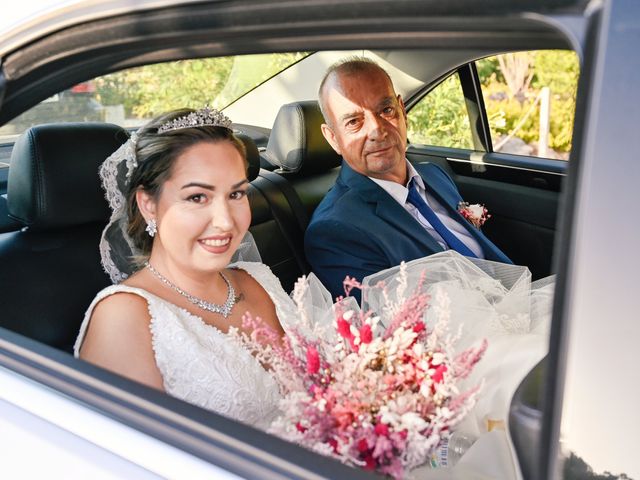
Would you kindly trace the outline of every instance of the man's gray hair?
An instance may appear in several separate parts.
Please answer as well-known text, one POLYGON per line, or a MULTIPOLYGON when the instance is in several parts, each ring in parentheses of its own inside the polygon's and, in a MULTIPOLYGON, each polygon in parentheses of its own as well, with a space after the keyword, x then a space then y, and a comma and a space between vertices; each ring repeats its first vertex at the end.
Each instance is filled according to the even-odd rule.
POLYGON ((330 124, 326 109, 324 98, 324 88, 327 81, 332 75, 338 75, 343 74, 348 75, 375 70, 382 71, 393 85, 390 75, 386 70, 373 60, 367 57, 354 55, 340 60, 330 66, 323 77, 318 90, 318 103, 322 114, 327 124, 330 124))

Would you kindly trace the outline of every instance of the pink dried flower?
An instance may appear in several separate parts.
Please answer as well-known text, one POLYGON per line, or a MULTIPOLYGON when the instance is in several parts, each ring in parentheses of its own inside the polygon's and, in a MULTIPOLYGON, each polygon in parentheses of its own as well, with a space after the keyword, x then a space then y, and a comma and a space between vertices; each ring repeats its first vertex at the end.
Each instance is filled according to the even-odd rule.
POLYGON ((471 372, 476 363, 481 359, 488 346, 488 342, 485 338, 478 347, 465 350, 455 357, 453 364, 457 376, 461 378, 466 378, 471 372))
POLYGON ((308 374, 312 375, 316 374, 319 370, 320 366, 320 361, 318 352, 315 347, 311 345, 307 347, 306 357, 307 361, 307 367, 306 369, 308 374))
POLYGON ((447 369, 446 365, 442 364, 436 368, 434 373, 433 373, 431 377, 432 379, 435 383, 439 383, 443 381, 444 374, 447 370, 447 369))
POLYGON ((349 322, 342 317, 337 320, 337 330, 340 335, 347 340, 352 341, 354 337, 351 331, 351 326, 349 322))
POLYGON ((388 436, 389 434, 389 429, 387 425, 383 423, 377 423, 374 428, 376 434, 380 436, 388 436))
POLYGON ((458 212, 467 220, 473 225, 477 228, 483 227, 483 225, 491 216, 486 208, 481 204, 470 204, 467 202, 459 202, 458 207, 458 212))
POLYGON ((359 334, 360 332, 360 340, 362 344, 368 344, 372 341, 373 337, 371 326, 368 324, 364 324, 361 328, 359 334))

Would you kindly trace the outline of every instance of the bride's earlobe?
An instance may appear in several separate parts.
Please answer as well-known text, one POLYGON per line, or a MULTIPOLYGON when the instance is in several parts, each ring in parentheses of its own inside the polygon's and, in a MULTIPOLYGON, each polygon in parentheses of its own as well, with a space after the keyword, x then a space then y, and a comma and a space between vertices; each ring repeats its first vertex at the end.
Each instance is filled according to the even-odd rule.
POLYGON ((156 212, 156 203, 154 199, 146 192, 142 189, 138 189, 136 193, 136 201, 139 209, 142 215, 147 222, 155 218, 156 212))

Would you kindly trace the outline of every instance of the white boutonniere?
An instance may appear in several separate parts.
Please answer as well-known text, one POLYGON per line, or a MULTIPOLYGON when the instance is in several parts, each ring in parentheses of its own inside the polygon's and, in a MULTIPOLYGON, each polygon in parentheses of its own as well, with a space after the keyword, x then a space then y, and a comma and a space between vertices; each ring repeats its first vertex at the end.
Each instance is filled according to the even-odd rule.
POLYGON ((481 204, 470 204, 467 202, 460 201, 458 205, 458 212, 468 221, 477 228, 481 228, 488 218, 492 217, 491 216, 486 208, 481 204))

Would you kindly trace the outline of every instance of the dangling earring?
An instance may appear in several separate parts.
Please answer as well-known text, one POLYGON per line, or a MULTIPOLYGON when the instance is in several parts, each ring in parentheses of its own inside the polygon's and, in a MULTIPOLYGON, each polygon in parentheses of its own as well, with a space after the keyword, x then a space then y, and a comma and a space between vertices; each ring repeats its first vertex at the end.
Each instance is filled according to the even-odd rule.
POLYGON ((145 229, 149 236, 153 238, 157 232, 157 224, 155 219, 152 219, 147 222, 147 225, 145 229))

